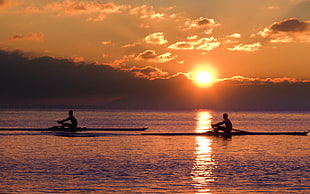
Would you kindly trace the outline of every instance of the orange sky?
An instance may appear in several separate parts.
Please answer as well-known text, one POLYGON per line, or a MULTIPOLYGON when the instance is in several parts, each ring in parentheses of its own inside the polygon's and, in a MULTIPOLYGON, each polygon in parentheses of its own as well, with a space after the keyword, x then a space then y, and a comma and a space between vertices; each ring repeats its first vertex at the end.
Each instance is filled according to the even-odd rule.
MULTIPOLYGON (((54 104, 99 105, 122 108, 164 107, 191 108, 212 108, 305 109, 310 110, 310 75, 309 71, 310 59, 310 0, 304 0, 180 0, 176 1, 164 0, 142 0, 136 1, 120 0, 114 1, 100 0, 0 0, 0 82, 5 84, 0 85, 0 105, 14 104, 54 104), (200 70, 207 70, 217 82, 215 84, 198 87, 190 79, 198 75, 200 70)), ((201 75, 208 77, 208 73, 200 74, 200 80, 205 81, 201 75)))
POLYGON ((166 78, 179 73, 187 73, 197 66, 211 66, 217 70, 219 78, 230 78, 234 76, 241 76, 253 78, 279 78, 286 77, 300 79, 310 79, 310 73, 306 70, 310 63, 309 53, 310 49, 310 0, 292 0, 219 0, 215 1, 201 0, 190 1, 185 0, 171 1, 153 1, 149 0, 133 1, 116 1, 66 0, 62 1, 20 0, 0 0, 0 49, 11 51, 17 49, 27 53, 31 56, 41 56, 45 55, 60 58, 68 58, 78 61, 95 62, 99 64, 107 64, 119 69, 141 72, 146 68, 152 68, 152 72, 147 74, 139 73, 138 76, 150 78, 166 78))

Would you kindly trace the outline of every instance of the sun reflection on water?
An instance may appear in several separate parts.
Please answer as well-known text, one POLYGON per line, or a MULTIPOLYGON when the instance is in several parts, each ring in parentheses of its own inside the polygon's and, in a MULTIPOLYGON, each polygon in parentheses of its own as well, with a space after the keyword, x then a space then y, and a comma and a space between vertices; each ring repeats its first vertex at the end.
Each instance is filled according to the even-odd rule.
MULTIPOLYGON (((193 179, 195 183, 194 184, 195 188, 198 189, 198 193, 211 193, 210 188, 210 183, 214 181, 213 174, 213 169, 216 168, 216 164, 213 158, 212 157, 212 139, 208 137, 202 136, 197 136, 196 138, 195 159, 193 162, 192 175, 192 179, 193 179)), ((197 113, 197 123, 196 132, 205 132, 209 125, 210 127, 211 119, 211 114, 205 111, 201 111, 197 113)))
POLYGON ((196 132, 198 133, 207 132, 211 125, 211 118, 212 118, 211 114, 207 111, 200 111, 198 112, 197 113, 196 119, 197 121, 196 132))

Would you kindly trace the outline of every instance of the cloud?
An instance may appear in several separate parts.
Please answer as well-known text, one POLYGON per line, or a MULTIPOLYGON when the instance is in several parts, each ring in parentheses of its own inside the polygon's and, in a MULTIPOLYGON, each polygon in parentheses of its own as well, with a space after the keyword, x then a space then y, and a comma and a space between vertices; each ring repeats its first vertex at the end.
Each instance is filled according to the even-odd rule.
POLYGON ((212 37, 208 38, 202 38, 195 43, 194 44, 196 45, 196 49, 198 50, 209 51, 213 50, 218 47, 220 46, 221 42, 214 38, 215 37, 212 37))
POLYGON ((300 32, 309 31, 309 22, 307 22, 299 21, 298 19, 294 18, 289 18, 291 19, 287 19, 280 22, 276 22, 270 26, 269 27, 267 30, 267 33, 273 33, 290 32, 300 32))
POLYGON ((268 6, 267 9, 273 11, 279 10, 281 8, 278 6, 270 5, 272 6, 268 6))
POLYGON ((131 44, 127 44, 120 47, 123 48, 128 48, 137 46, 137 45, 141 43, 133 43, 131 44))
MULTIPOLYGON (((282 36, 275 37, 269 41, 272 43, 290 43, 295 42, 294 38, 291 36, 287 36, 284 35, 282 36)), ((308 42, 307 40, 306 42, 308 42)))
POLYGON ((166 63, 177 58, 177 55, 173 55, 172 53, 168 52, 166 53, 165 53, 161 55, 160 54, 157 58, 157 63, 166 63))
POLYGON ((151 28, 151 25, 144 23, 140 23, 139 26, 139 28, 143 29, 147 29, 151 28))
POLYGON ((178 27, 181 31, 185 31, 193 29, 202 29, 206 30, 206 33, 209 34, 211 33, 214 28, 220 25, 221 24, 216 23, 214 19, 207 18, 201 17, 195 20, 191 20, 187 19, 184 24, 184 25, 178 27))
POLYGON ((223 79, 209 88, 202 89, 197 87, 188 79, 184 73, 179 73, 173 76, 162 70, 153 66, 139 67, 133 67, 125 69, 115 69, 105 64, 88 64, 81 62, 76 63, 67 59, 59 59, 47 56, 35 58, 26 58, 22 52, 8 52, 0 50, 0 83, 5 83, 0 85, 0 106, 10 107, 17 106, 25 107, 40 106, 48 107, 53 106, 74 106, 79 108, 92 106, 104 108, 127 109, 127 108, 156 109, 198 109, 198 108, 234 110, 247 109, 261 109, 310 110, 310 80, 297 80, 293 78, 254 78, 239 76, 223 79))
POLYGON ((112 41, 102 41, 101 44, 104 45, 108 45, 112 43, 112 41))
MULTIPOLYGON (((105 3, 98 1, 66 0, 61 1, 49 3, 44 6, 40 7, 36 5, 28 5, 25 7, 19 7, 19 12, 30 14, 39 14, 37 13, 46 14, 51 14, 57 16, 75 16, 82 15, 87 16, 86 21, 98 22, 106 19, 108 15, 115 14, 122 14, 126 15, 135 16, 139 18, 139 19, 156 21, 160 21, 166 18, 171 18, 164 13, 157 12, 153 6, 142 5, 142 6, 133 7, 129 4, 116 4, 112 2, 105 3)), ((169 7, 160 9, 165 12, 169 11, 173 9, 173 7, 169 7)), ((150 28, 150 25, 144 23, 139 27, 146 28, 150 28)), ((6 2, 5 0, 1 1, 6 2)), ((0 8, 2 7, 0 4, 0 8)))
POLYGON ((196 40, 194 38, 190 38, 191 41, 183 41, 177 42, 173 44, 168 47, 169 49, 180 50, 195 50, 210 51, 220 46, 221 42, 217 40, 217 39, 213 37, 208 37, 210 38, 203 38, 196 40))
POLYGON ((191 35, 193 36, 189 36, 188 35, 187 40, 194 40, 198 38, 198 36, 196 35, 191 35))
POLYGON ((141 19, 145 19, 160 20, 164 18, 165 14, 163 13, 159 13, 154 11, 154 7, 153 6, 141 5, 143 6, 132 8, 129 12, 129 14, 132 15, 140 17, 141 19))
POLYGON ((102 14, 115 13, 120 13, 122 6, 118 6, 112 3, 100 3, 90 2, 76 1, 66 0, 63 2, 55 3, 47 5, 44 9, 50 9, 54 12, 57 12, 62 13, 68 15, 78 15, 83 14, 98 13, 102 14))
POLYGON ((138 55, 136 59, 139 60, 146 60, 144 59, 148 60, 151 59, 155 59, 157 56, 156 52, 152 50, 147 50, 143 52, 138 55))
POLYGON ((88 21, 95 21, 93 22, 104 20, 108 14, 121 13, 130 8, 130 6, 126 5, 117 5, 113 3, 99 3, 95 1, 83 1, 63 0, 65 1, 51 3, 47 4, 41 8, 42 7, 27 6, 24 11, 28 14, 37 13, 48 13, 53 14, 57 16, 70 15, 68 16, 83 15, 89 15, 89 17, 85 20, 88 21))
POLYGON ((173 55, 169 52, 159 55, 158 56, 154 50, 145 50, 145 51, 139 54, 135 59, 135 60, 140 61, 147 60, 145 61, 156 63, 164 63, 168 62, 177 58, 177 55, 173 55))
POLYGON ((173 44, 168 47, 169 49, 180 50, 194 50, 195 48, 193 43, 192 42, 180 41, 181 42, 177 42, 173 44))
POLYGON ((262 46, 261 43, 257 42, 258 43, 249 44, 243 45, 245 44, 240 44, 236 46, 235 46, 232 48, 228 48, 228 50, 233 51, 240 51, 253 52, 259 50, 260 47, 262 46))
POLYGON ((136 77, 150 79, 148 80, 161 79, 166 79, 166 77, 170 74, 166 72, 165 72, 160 69, 159 68, 150 66, 142 67, 138 68, 140 67, 133 66, 133 67, 126 69, 122 69, 124 70, 134 74, 136 77))
POLYGON ((310 83, 310 80, 299 80, 295 78, 284 77, 280 78, 257 78, 259 77, 254 78, 242 76, 234 76, 230 78, 226 78, 218 79, 217 82, 224 82, 239 85, 261 85, 276 84, 280 84, 287 83, 291 84, 298 83, 310 83))
POLYGON ((241 38, 241 34, 239 33, 234 33, 232 34, 227 36, 227 38, 233 38, 237 39, 241 38))
POLYGON ((28 40, 34 40, 43 41, 44 39, 44 33, 35 33, 29 32, 29 33, 25 35, 21 34, 17 34, 7 39, 6 41, 13 41, 28 40))
MULTIPOLYGON (((50 3, 42 7, 27 6, 23 11, 29 14, 36 13, 49 13, 53 14, 57 16, 66 16, 85 15, 87 16, 86 21, 98 22, 99 21, 105 20, 108 15, 113 14, 120 14, 122 13, 126 15, 136 16, 141 19, 147 19, 159 21, 165 19, 166 15, 165 13, 156 12, 154 7, 145 5, 134 7, 128 4, 103 3, 96 1, 83 1, 67 0, 63 0, 65 1, 50 3)), ((141 24, 140 28, 148 28, 151 26, 147 24, 141 24)), ((171 7, 166 9, 161 9, 164 11, 168 11, 172 9, 171 7)))
POLYGON ((104 53, 101 55, 103 58, 109 57, 109 55, 104 53))
POLYGON ((77 63, 85 61, 84 57, 73 57, 71 58, 74 63, 77 63))
POLYGON ((228 35, 224 38, 222 42, 224 43, 222 44, 233 44, 238 43, 240 38, 241 38, 241 34, 239 33, 234 33, 230 35, 228 35))
POLYGON ((288 18, 290 19, 286 19, 279 22, 275 22, 271 25, 270 26, 265 28, 264 30, 259 32, 259 35, 263 37, 264 38, 269 39, 271 43, 286 43, 298 41, 303 42, 310 42, 310 21, 301 21, 296 18, 288 18))
POLYGON ((179 78, 184 79, 188 81, 190 80, 190 75, 189 77, 188 73, 179 72, 172 75, 167 72, 166 72, 161 69, 160 68, 148 65, 149 66, 142 67, 138 67, 134 66, 129 68, 121 68, 120 70, 122 71, 129 72, 135 75, 136 78, 143 78, 149 80, 167 80, 175 78, 179 78))
POLYGON ((99 96, 107 94, 107 96, 114 96, 116 97, 122 95, 122 92, 115 92, 114 88, 121 87, 122 84, 126 85, 126 81, 119 81, 122 80, 135 80, 134 75, 129 72, 115 70, 111 67, 107 65, 87 64, 81 62, 81 58, 59 59, 47 56, 36 58, 29 58, 24 56, 24 54, 18 51, 12 52, 0 51, 0 82, 5 84, 0 85, 1 94, 0 95, 0 99, 13 97, 18 98, 45 98, 61 96, 64 97, 83 96, 87 96, 95 94, 99 96))
POLYGON ((145 42, 149 44, 157 44, 159 45, 166 44, 168 41, 165 39, 164 34, 163 32, 159 32, 150 34, 149 35, 145 37, 145 42))

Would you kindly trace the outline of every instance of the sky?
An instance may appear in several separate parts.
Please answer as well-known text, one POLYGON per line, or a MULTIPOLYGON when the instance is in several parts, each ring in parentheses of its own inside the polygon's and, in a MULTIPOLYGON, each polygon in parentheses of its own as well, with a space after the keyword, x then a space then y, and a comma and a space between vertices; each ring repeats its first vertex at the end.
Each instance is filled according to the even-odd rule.
POLYGON ((251 109, 310 109, 310 74, 308 70, 310 63, 310 0, 304 0, 182 0, 117 0, 0 0, 0 82, 0 105, 7 106, 14 104, 27 105, 49 104, 56 105, 66 104, 80 106, 89 105, 120 108, 215 108, 226 109, 230 108, 251 109), (195 74, 204 69, 212 74, 213 83, 203 88, 193 82, 195 74))

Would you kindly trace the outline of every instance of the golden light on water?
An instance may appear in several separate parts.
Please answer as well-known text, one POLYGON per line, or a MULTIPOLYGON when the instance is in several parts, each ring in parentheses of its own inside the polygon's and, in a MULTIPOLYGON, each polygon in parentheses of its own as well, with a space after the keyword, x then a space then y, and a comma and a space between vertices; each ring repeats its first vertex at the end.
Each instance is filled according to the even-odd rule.
POLYGON ((201 133, 204 132, 209 131, 209 130, 211 126, 211 118, 212 118, 211 114, 207 111, 199 111, 198 113, 197 111, 196 121, 197 119, 196 131, 197 133, 201 133))
POLYGON ((213 174, 213 169, 216 168, 216 164, 213 158, 212 157, 212 150, 211 146, 212 144, 212 140, 206 137, 201 136, 197 136, 199 137, 196 137, 196 142, 195 159, 193 164, 192 173, 192 178, 194 182, 194 186, 198 189, 198 193, 210 193, 209 184, 214 181, 213 174))
MULTIPOLYGON (((192 174, 192 180, 193 178, 195 188, 197 188, 198 192, 196 193, 211 193, 209 187, 210 182, 214 182, 213 173, 213 169, 216 168, 216 164, 213 158, 212 157, 212 140, 210 137, 204 136, 199 136, 195 137, 196 142, 195 155, 195 159, 193 163, 192 174)), ((207 111, 199 111, 197 114, 197 123, 196 132, 202 132, 206 131, 206 129, 210 128, 211 120, 211 114, 207 111)))

